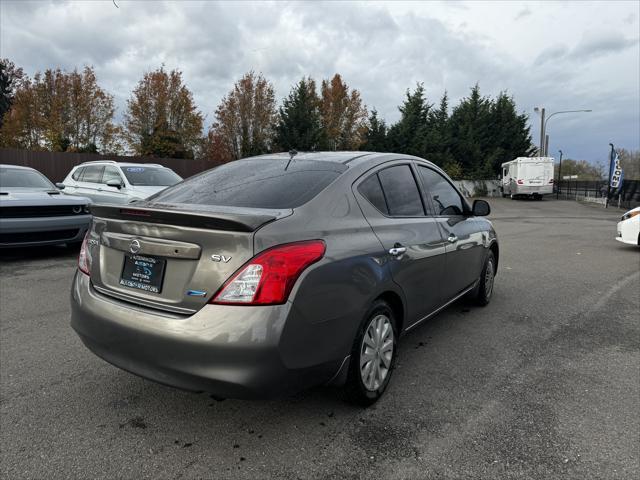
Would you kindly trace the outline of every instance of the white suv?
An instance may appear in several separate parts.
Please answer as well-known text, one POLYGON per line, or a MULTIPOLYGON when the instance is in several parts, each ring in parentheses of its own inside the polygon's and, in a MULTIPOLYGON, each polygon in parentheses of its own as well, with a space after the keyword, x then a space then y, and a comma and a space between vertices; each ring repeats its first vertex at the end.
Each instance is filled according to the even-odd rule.
POLYGON ((84 163, 74 167, 61 184, 57 184, 60 188, 64 188, 65 193, 86 197, 97 203, 125 204, 134 201, 144 199, 170 186, 179 182, 183 179, 170 169, 158 164, 123 163, 112 161, 95 161, 84 163))

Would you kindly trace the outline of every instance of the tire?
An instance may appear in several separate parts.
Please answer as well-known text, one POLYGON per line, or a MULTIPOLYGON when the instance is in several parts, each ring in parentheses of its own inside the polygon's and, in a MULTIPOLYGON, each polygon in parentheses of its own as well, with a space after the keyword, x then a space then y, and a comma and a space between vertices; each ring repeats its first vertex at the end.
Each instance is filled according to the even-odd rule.
POLYGON ((489 250, 482 269, 479 282, 476 288, 472 292, 472 300, 476 305, 485 306, 489 304, 493 293, 493 289, 495 273, 495 258, 493 252, 489 250))
POLYGON ((380 299, 373 303, 359 329, 353 344, 349 369, 346 382, 343 388, 345 399, 351 403, 365 407, 372 405, 383 395, 389 383, 397 359, 397 341, 398 335, 394 313, 388 304, 380 299), (382 338, 376 335, 382 329, 382 338), (364 358, 371 358, 368 362, 364 358))

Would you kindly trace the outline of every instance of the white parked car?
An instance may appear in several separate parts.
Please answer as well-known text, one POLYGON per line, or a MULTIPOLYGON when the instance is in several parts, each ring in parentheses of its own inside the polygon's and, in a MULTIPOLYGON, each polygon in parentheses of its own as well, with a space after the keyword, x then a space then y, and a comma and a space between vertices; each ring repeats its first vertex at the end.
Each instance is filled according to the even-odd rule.
POLYGON ((640 207, 636 207, 623 215, 620 222, 617 225, 617 233, 616 240, 617 240, 623 243, 640 246, 640 207))
POLYGON ((96 161, 84 163, 74 167, 59 187, 64 189, 65 193, 89 198, 95 203, 125 204, 146 198, 182 180, 173 170, 157 164, 124 163, 112 161, 96 161))

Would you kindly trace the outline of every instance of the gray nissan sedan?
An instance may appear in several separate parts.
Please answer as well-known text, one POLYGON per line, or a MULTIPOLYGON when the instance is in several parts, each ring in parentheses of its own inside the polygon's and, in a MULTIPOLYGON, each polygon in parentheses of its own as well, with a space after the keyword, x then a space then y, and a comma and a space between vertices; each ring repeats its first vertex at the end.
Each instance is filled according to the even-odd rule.
POLYGON ((223 398, 255 398, 273 396, 320 384, 341 386, 349 400, 368 406, 385 393, 398 355, 397 339, 464 295, 483 306, 490 301, 500 254, 495 231, 487 219, 489 204, 477 199, 471 207, 440 168, 422 159, 405 155, 358 152, 288 153, 249 158, 228 163, 188 179, 134 205, 92 205, 93 221, 82 247, 71 295, 73 328, 92 352, 118 367, 154 381, 189 390, 206 391, 223 398))

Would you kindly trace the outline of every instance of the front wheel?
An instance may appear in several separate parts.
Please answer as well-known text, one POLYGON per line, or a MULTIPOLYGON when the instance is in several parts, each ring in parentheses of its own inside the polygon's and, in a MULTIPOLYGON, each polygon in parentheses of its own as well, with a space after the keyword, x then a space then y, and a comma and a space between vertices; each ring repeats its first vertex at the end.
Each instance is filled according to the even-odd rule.
POLYGON ((485 306, 490 303, 493 291, 495 272, 495 258, 493 252, 489 250, 481 273, 479 282, 477 286, 472 292, 472 298, 475 303, 480 306, 485 306))
POLYGON ((361 406, 368 406, 373 404, 382 396, 388 385, 396 361, 396 344, 397 334, 395 318, 392 310, 386 302, 379 300, 372 305, 359 330, 353 345, 347 381, 344 387, 344 392, 347 400, 361 406))

